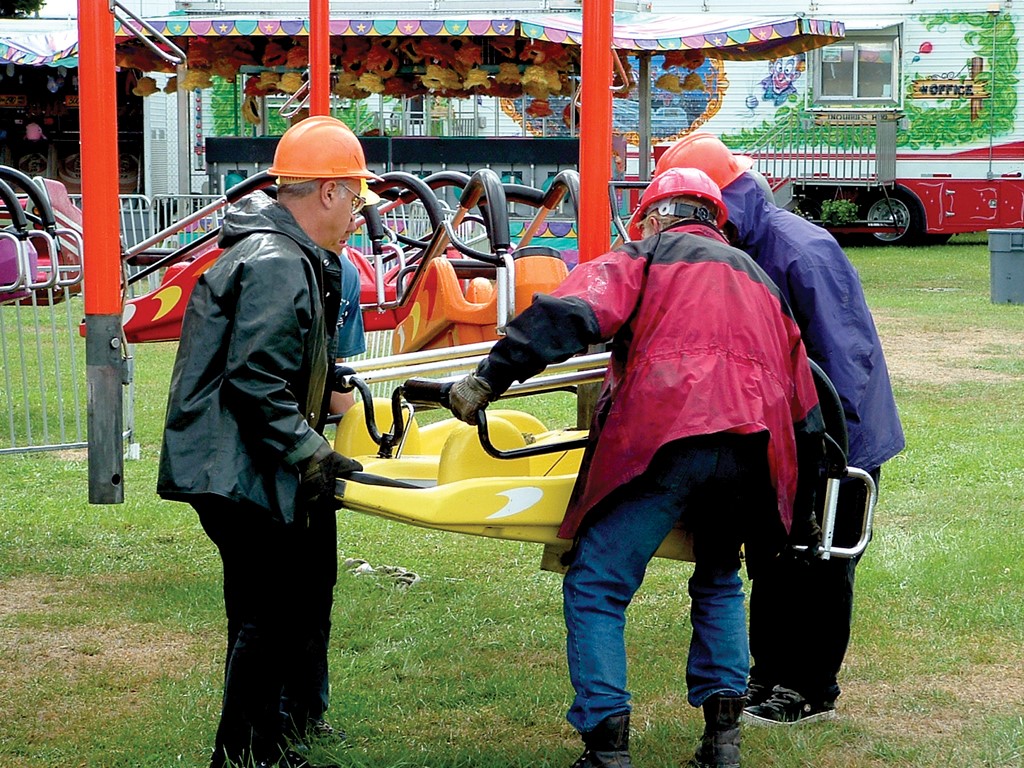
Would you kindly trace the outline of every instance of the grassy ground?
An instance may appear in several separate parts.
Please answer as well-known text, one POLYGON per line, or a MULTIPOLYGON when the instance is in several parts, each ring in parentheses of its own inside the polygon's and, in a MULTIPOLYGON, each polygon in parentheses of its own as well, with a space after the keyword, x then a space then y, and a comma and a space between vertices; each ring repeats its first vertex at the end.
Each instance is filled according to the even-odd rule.
MULTIPOLYGON (((908 440, 907 450, 884 469, 876 536, 858 572, 856 626, 844 673, 839 721, 788 729, 744 729, 745 766, 865 768, 869 766, 1024 766, 1024 579, 1018 527, 1024 495, 1024 452, 1019 435, 1024 424, 1024 307, 989 303, 988 251, 982 238, 926 249, 852 248, 885 345, 908 440)), ((219 560, 188 506, 160 501, 154 493, 156 462, 172 346, 137 346, 137 422, 143 457, 126 465, 126 504, 104 508, 87 504, 87 466, 81 452, 0 457, 0 767, 204 765, 217 723, 224 637, 219 560)), ((342 574, 337 591, 332 651, 333 721, 349 731, 349 749, 318 748, 314 756, 357 768, 568 766, 580 751, 577 738, 562 717, 572 695, 564 664, 559 578, 538 570, 539 547, 424 531, 342 511, 340 554, 411 569, 422 579, 405 590, 387 578, 342 574)), ((685 763, 702 728, 699 714, 686 704, 682 673, 688 636, 687 564, 657 560, 631 612, 627 632, 634 697, 633 750, 637 766, 662 767, 685 763)), ((570 400, 534 405, 553 420, 572 421, 570 400)))

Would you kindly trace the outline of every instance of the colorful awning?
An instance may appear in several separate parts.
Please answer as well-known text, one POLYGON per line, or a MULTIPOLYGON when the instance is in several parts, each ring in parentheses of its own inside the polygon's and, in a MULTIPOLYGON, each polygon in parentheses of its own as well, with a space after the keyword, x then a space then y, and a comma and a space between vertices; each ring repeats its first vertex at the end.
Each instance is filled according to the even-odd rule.
POLYGON ((59 66, 74 67, 78 66, 78 38, 77 29, 43 32, 39 31, 30 24, 22 28, 18 22, 0 24, 0 65, 59 66))
MULTIPOLYGON (((699 14, 616 14, 613 38, 616 49, 633 51, 704 50, 724 59, 745 60, 774 58, 813 49, 841 39, 845 32, 843 22, 793 16, 772 18, 699 14)), ((537 15, 502 16, 478 16, 456 19, 335 18, 329 22, 332 36, 517 36, 576 46, 582 43, 582 13, 572 12, 537 15)), ((251 17, 216 18, 175 16, 148 20, 155 29, 169 37, 309 36, 309 21, 301 18, 273 19, 251 17)), ((115 33, 121 38, 130 34, 118 24, 115 33)))
MULTIPOLYGON (((724 59, 743 60, 773 58, 820 47, 843 38, 845 31, 843 22, 803 17, 758 18, 701 14, 616 14, 613 40, 617 49, 635 51, 704 50, 724 59)), ((506 15, 476 16, 454 19, 335 18, 330 21, 330 35, 380 37, 480 36, 485 37, 517 36, 576 46, 582 43, 582 15, 575 12, 511 17, 506 15)), ((78 45, 76 28, 41 32, 33 25, 14 22, 0 25, 0 64, 66 66, 77 66, 78 45)), ((175 16, 146 20, 161 33, 171 37, 309 36, 309 19, 244 17, 222 18, 175 16)), ((123 39, 132 35, 116 20, 114 34, 123 39)))
MULTIPOLYGON (((843 38, 845 31, 843 22, 793 16, 773 18, 699 14, 616 14, 612 42, 618 50, 660 52, 676 50, 701 50, 707 53, 714 51, 716 57, 732 60, 751 60, 776 58, 818 48, 843 38)), ((582 16, 572 13, 520 17, 522 35, 557 43, 581 45, 582 41, 582 16)))
MULTIPOLYGON (((511 36, 518 32, 518 21, 512 18, 488 16, 457 19, 395 19, 373 18, 331 19, 329 26, 331 36, 412 36, 416 37, 435 36, 511 36)), ((252 17, 206 18, 178 16, 146 20, 154 29, 168 37, 186 37, 279 36, 300 37, 309 35, 309 20, 300 18, 274 19, 252 17)), ((131 35, 119 22, 115 27, 115 36, 123 38, 131 35)))

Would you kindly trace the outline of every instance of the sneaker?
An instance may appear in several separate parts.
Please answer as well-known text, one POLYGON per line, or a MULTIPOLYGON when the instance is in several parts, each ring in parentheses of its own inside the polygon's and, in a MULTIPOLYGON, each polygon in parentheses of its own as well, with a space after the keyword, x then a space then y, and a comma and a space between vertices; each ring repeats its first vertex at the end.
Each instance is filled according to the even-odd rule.
POLYGON ((762 683, 753 677, 749 677, 746 695, 746 708, 760 705, 770 698, 775 685, 762 683))
POLYGON ((752 725, 775 726, 834 719, 836 715, 834 701, 816 703, 806 699, 796 691, 780 686, 775 686, 769 698, 759 705, 749 706, 743 711, 742 720, 752 725))
POLYGON ((309 723, 307 730, 310 735, 317 738, 331 738, 343 741, 347 738, 346 733, 342 730, 335 727, 327 721, 323 719, 318 719, 309 723))

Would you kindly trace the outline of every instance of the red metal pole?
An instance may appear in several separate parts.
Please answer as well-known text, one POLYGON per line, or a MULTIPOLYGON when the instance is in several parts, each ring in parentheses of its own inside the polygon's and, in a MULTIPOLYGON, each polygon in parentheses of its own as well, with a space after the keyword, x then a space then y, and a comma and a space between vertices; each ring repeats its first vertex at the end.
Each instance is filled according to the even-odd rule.
POLYGON ((310 22, 309 43, 310 115, 328 115, 330 111, 330 35, 329 4, 328 0, 310 0, 310 22))
POLYGON ((84 245, 88 257, 84 262, 84 297, 86 314, 121 314, 119 203, 117 125, 117 97, 113 17, 106 3, 79 0, 79 87, 84 245))
POLYGON ((84 300, 86 332, 87 419, 89 502, 97 504, 123 503, 124 498, 123 469, 123 384, 126 366, 122 353, 122 302, 118 183, 117 100, 113 14, 108 4, 92 0, 79 0, 79 86, 82 177, 84 300))
POLYGON ((583 33, 581 56, 582 97, 580 131, 580 201, 578 242, 580 262, 588 261, 607 251, 610 245, 611 215, 608 194, 612 160, 612 98, 611 93, 613 62, 612 46, 613 30, 613 0, 588 0, 583 4, 583 33))

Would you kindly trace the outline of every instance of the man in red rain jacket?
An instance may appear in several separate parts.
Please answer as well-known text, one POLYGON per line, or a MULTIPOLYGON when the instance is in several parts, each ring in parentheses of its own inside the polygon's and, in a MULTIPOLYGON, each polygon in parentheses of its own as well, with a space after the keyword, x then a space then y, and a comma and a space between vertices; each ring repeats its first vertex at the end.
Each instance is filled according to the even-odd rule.
POLYGON ((644 576, 647 563, 672 527, 680 523, 693 534, 696 564, 690 583, 692 633, 686 673, 689 703, 704 710, 706 728, 690 766, 739 766, 739 716, 743 707, 749 659, 740 568, 740 547, 744 545, 749 573, 776 556, 791 537, 813 538, 813 498, 822 451, 823 423, 808 362, 795 319, 773 283, 747 255, 727 245, 718 228, 728 219, 719 188, 701 171, 681 169, 664 174, 649 186, 640 202, 642 239, 580 265, 551 296, 537 295, 532 306, 515 319, 478 369, 451 387, 451 409, 462 420, 475 424, 478 412, 517 380, 521 381, 593 344, 611 340, 611 360, 596 410, 582 467, 559 536, 576 539, 574 557, 563 584, 569 672, 576 694, 567 719, 582 735, 586 750, 572 768, 632 768, 627 739, 631 696, 626 688, 625 611, 644 576))

